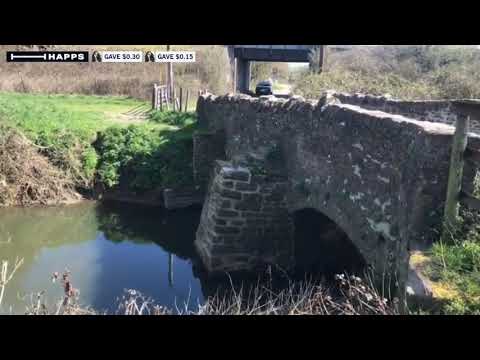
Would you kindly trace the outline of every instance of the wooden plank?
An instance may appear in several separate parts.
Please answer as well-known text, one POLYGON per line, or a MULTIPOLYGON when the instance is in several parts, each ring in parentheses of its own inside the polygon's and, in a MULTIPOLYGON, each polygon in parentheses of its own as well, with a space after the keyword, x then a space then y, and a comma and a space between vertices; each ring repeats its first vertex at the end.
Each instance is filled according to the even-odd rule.
POLYGON ((184 88, 180 87, 179 96, 180 97, 179 102, 179 112, 182 112, 183 108, 183 89, 184 88))
POLYGON ((464 191, 463 190, 460 194, 459 199, 462 204, 470 208, 480 211, 480 199, 479 199, 468 193, 464 191))
POLYGON ((152 96, 152 109, 157 110, 157 96, 158 92, 157 89, 157 85, 155 84, 153 85, 152 96))
MULTIPOLYGON (((174 108, 175 91, 174 84, 174 80, 173 63, 168 61, 167 66, 167 77, 168 83, 167 83, 169 95, 169 101, 172 102, 174 108)), ((167 51, 170 51, 170 45, 167 45, 167 51)))
POLYGON ((442 236, 444 241, 447 241, 450 237, 451 230, 455 228, 459 225, 458 212, 458 202, 462 184, 464 164, 464 154, 467 146, 469 122, 469 117, 459 116, 456 122, 456 129, 453 137, 450 164, 447 193, 446 197, 444 213, 444 227, 442 236))
POLYGON ((467 147, 464 158, 467 161, 474 164, 475 166, 480 168, 480 151, 477 151, 467 147))
POLYGON ((159 107, 160 111, 163 111, 164 97, 164 89, 163 87, 159 89, 159 107))

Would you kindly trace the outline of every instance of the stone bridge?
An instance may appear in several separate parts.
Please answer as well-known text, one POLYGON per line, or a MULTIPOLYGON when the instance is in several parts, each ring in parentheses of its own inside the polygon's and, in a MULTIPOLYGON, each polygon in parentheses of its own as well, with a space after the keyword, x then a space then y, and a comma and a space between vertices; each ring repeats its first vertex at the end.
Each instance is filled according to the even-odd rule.
MULTIPOLYGON (((438 237, 446 192, 454 121, 458 115, 448 101, 427 101, 407 102, 378 97, 328 92, 317 101, 308 101, 298 97, 287 100, 270 97, 252 98, 246 95, 200 96, 197 109, 201 130, 194 135, 194 173, 197 181, 207 192, 195 244, 205 266, 211 272, 251 270, 270 264, 290 270, 296 261, 293 214, 300 209, 313 209, 329 218, 345 233, 369 266, 378 274, 393 274, 400 284, 405 284, 408 270, 409 250, 430 243, 438 237)), ((474 122, 469 138, 470 146, 480 150, 480 124, 474 122)), ((475 168, 466 166, 463 187, 472 190, 475 168)))

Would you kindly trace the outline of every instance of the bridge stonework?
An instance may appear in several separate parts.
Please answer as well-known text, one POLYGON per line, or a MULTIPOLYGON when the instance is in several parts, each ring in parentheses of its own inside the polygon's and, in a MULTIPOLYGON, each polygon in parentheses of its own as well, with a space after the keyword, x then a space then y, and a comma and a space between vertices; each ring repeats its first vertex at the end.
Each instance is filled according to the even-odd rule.
MULTIPOLYGON (((451 125, 415 119, 353 105, 355 99, 349 99, 346 95, 327 93, 318 101, 307 101, 301 98, 281 99, 270 97, 252 98, 245 95, 200 96, 197 105, 200 127, 225 138, 226 162, 209 160, 216 165, 212 171, 195 244, 209 272, 251 270, 269 263, 289 268, 295 260, 292 215, 294 211, 306 208, 313 208, 330 218, 345 232, 364 258, 377 274, 394 274, 401 285, 405 283, 408 270, 409 249, 433 240, 441 222, 447 182, 451 143, 454 129, 451 125)), ((465 183, 472 188, 474 172, 466 169, 465 183)), ((480 136, 472 133, 469 141, 480 148, 480 136)), ((432 111, 429 119, 435 119, 432 111)))
POLYGON ((198 241, 197 245, 208 271, 231 271, 247 269, 251 270, 264 263, 275 264, 287 268, 293 264, 293 227, 287 206, 286 195, 288 184, 285 179, 280 178, 270 179, 264 174, 230 162, 217 161, 215 167, 197 234, 198 241))

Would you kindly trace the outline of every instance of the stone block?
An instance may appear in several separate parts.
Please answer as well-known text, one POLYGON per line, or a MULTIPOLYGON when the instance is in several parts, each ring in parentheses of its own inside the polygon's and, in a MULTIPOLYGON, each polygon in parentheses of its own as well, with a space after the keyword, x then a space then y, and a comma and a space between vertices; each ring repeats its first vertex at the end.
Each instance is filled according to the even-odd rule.
POLYGON ((251 192, 257 191, 258 187, 258 185, 253 183, 237 182, 235 186, 235 189, 239 191, 253 191, 251 192))
POLYGON ((232 202, 229 200, 222 200, 219 207, 221 209, 230 209, 232 205, 232 202))
POLYGON ((235 226, 241 226, 245 225, 245 221, 242 219, 240 220, 232 220, 230 221, 230 225, 235 226))
POLYGON ((237 191, 225 189, 221 189, 219 192, 219 194, 223 197, 231 199, 240 200, 242 197, 242 193, 237 191))
POLYGON ((239 216, 240 213, 236 211, 229 210, 225 210, 221 209, 217 211, 217 216, 228 218, 235 217, 239 216))
POLYGON ((241 167, 236 168, 230 167, 222 167, 220 174, 224 179, 228 179, 240 181, 249 181, 251 175, 249 170, 245 168, 239 168, 241 167))
POLYGON ((237 210, 252 211, 259 211, 261 208, 261 196, 257 194, 244 194, 243 196, 243 200, 238 202, 235 206, 236 211, 237 210))
POLYGON ((232 181, 223 181, 222 184, 222 186, 226 188, 233 189, 234 185, 234 182, 232 181))
POLYGON ((216 226, 215 225, 214 230, 217 234, 235 234, 240 232, 240 229, 235 227, 220 226, 216 226))
POLYGON ((227 221, 223 219, 218 218, 214 215, 212 215, 211 218, 213 223, 217 225, 226 225, 227 223, 227 221))

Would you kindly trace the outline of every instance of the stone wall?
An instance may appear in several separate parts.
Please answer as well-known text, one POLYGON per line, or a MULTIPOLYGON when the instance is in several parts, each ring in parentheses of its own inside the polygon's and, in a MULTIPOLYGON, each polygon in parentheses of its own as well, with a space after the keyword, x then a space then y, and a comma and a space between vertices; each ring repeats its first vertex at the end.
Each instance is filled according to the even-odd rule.
POLYGON ((202 212, 201 221, 198 230, 195 244, 208 270, 213 273, 222 271, 251 270, 269 264, 274 264, 286 269, 293 265, 293 233, 292 220, 287 208, 286 198, 287 180, 277 177, 270 177, 263 173, 253 171, 240 165, 235 165, 230 162, 217 161, 202 212))
MULTIPOLYGON (((281 208, 287 208, 290 213, 303 208, 313 208, 327 216, 344 230, 367 262, 380 274, 387 272, 395 275, 400 282, 405 280, 408 268, 408 250, 422 243, 430 243, 436 236, 435 230, 440 224, 446 190, 453 126, 415 119, 340 102, 340 97, 328 94, 317 101, 307 101, 298 97, 287 100, 270 97, 252 98, 243 95, 235 96, 229 95, 218 97, 211 95, 201 97, 198 102, 198 114, 203 127, 212 131, 225 130, 225 157, 234 164, 247 164, 245 157, 269 159, 264 165, 272 172, 277 172, 286 178, 286 202, 281 208)), ((224 179, 217 172, 211 185, 196 243, 210 269, 225 269, 229 250, 211 250, 225 242, 217 239, 219 234, 207 233, 216 225, 211 218, 219 210, 218 206, 223 198, 217 182, 224 179)), ((235 262, 235 269, 250 268, 249 252, 252 244, 262 244, 262 237, 253 234, 247 236, 243 227, 242 234, 235 239, 238 248, 232 254, 242 253, 240 260, 235 262)), ((471 134, 469 142, 479 147, 480 135, 471 134)), ((466 186, 472 183, 473 172, 466 171, 466 186)), ((275 258, 276 247, 264 258, 269 261, 275 258)), ((261 255, 252 256, 256 263, 261 255)), ((245 165, 247 173, 250 165, 245 165)), ((277 255, 283 258, 283 252, 277 255)))
POLYGON ((199 186, 203 191, 206 188, 215 160, 221 160, 225 159, 225 135, 223 131, 206 131, 202 130, 194 133, 193 136, 193 172, 195 184, 199 186))
MULTIPOLYGON (((374 110, 378 110, 393 114, 397 114, 423 121, 438 122, 453 125, 457 118, 456 112, 452 109, 451 102, 446 100, 432 100, 408 101, 393 99, 386 97, 374 96, 361 94, 332 93, 330 95, 336 98, 342 103, 347 104, 356 105, 366 109, 374 110)), ((480 134, 480 121, 476 119, 471 119, 471 131, 480 134)))

